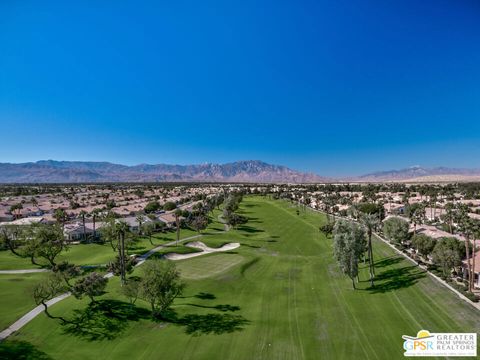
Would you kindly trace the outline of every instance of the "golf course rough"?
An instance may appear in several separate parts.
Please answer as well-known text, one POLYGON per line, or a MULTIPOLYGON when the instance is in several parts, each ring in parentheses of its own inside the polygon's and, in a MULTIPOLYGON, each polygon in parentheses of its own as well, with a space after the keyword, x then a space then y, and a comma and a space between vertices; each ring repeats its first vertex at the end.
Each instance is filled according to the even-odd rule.
MULTIPOLYGON (((232 251, 216 253, 176 262, 187 286, 183 295, 174 301, 171 321, 153 322, 148 315, 148 305, 138 299, 134 310, 122 304, 128 300, 120 295, 118 279, 112 279, 105 295, 98 299, 112 309, 109 316, 102 313, 90 318, 83 329, 73 331, 42 314, 6 341, 0 345, 0 355, 16 346, 53 359, 245 359, 403 359, 402 335, 414 335, 423 328, 432 332, 480 332, 480 313, 379 241, 374 240, 374 256, 376 264, 376 287, 369 290, 368 268, 361 264, 359 289, 353 290, 349 279, 340 273, 332 254, 332 241, 319 232, 318 227, 326 221, 323 215, 305 209, 297 215, 296 207, 287 202, 270 200, 260 197, 245 197, 240 207, 241 214, 249 218, 249 222, 235 230, 216 235, 208 234, 208 245, 212 246, 217 235, 220 242, 239 242, 242 246, 232 251)), ((85 312, 88 302, 71 297, 51 307, 52 314, 72 317, 85 312)), ((133 275, 142 275, 140 266, 133 275)))

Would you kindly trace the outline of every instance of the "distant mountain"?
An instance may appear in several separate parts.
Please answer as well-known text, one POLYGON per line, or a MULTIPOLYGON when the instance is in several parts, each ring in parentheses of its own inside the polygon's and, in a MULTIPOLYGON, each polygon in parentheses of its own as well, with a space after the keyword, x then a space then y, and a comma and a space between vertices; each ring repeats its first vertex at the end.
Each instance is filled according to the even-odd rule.
POLYGON ((480 169, 468 169, 441 167, 429 168, 418 166, 414 166, 405 169, 384 171, 376 172, 356 177, 355 180, 360 181, 410 181, 408 180, 417 181, 460 181, 477 180, 480 176, 480 169))
POLYGON ((120 165, 107 162, 90 162, 43 160, 41 161, 15 164, 11 163, 0 163, 0 183, 69 183, 92 182, 253 182, 276 183, 302 183, 325 182, 329 180, 314 174, 295 171, 283 166, 273 165, 260 161, 242 161, 224 164, 176 165, 159 164, 155 165, 143 164, 132 166, 120 165))

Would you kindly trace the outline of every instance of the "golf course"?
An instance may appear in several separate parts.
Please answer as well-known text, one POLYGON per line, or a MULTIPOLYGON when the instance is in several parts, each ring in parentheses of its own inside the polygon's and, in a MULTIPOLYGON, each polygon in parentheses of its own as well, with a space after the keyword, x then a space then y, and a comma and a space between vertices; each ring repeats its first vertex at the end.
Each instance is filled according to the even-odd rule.
MULTIPOLYGON (((380 240, 374 238, 375 286, 370 288, 368 265, 362 262, 357 289, 353 290, 351 280, 341 272, 333 256, 333 241, 318 230, 326 221, 326 216, 308 209, 299 209, 290 202, 257 196, 245 196, 238 212, 249 219, 247 223, 226 231, 216 215, 199 240, 210 247, 217 248, 229 243, 241 243, 237 249, 174 261, 186 285, 182 295, 176 298, 167 320, 155 321, 150 317, 148 304, 139 299, 132 306, 121 293, 119 277, 110 278, 105 295, 99 296, 96 308, 88 308, 88 299, 78 300, 72 296, 49 308, 52 315, 79 320, 80 326, 68 326, 41 314, 0 344, 0 359, 19 354, 34 359, 312 359, 404 359, 402 334, 414 336, 423 328, 432 332, 480 332, 480 312, 454 294, 380 240)), ((0 299, 2 310, 2 330, 11 323, 35 306, 29 291, 33 281, 45 274, 0 275, 0 287, 7 295, 0 299)), ((85 245, 81 252, 72 247, 70 254, 85 264, 103 263, 108 260, 107 249, 96 245, 85 245), (90 256, 85 249, 92 249, 90 256)), ((142 266, 138 266, 130 276, 142 275, 142 266)), ((182 252, 183 243, 173 248, 178 253, 182 252)), ((16 265, 12 260, 6 268, 13 269, 16 265)))

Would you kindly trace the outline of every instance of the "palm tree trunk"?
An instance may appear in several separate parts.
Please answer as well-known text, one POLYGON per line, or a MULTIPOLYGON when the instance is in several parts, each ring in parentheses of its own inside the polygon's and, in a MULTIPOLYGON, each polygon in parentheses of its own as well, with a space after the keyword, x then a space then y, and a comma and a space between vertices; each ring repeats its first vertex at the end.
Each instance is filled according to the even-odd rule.
POLYGON ((466 253, 466 261, 467 267, 468 285, 468 290, 471 291, 471 270, 470 265, 469 246, 469 242, 470 244, 469 238, 467 235, 465 239, 466 253))
POLYGON ((121 231, 120 238, 120 244, 119 248, 120 256, 121 278, 121 283, 122 287, 124 285, 126 281, 125 276, 125 244, 124 240, 125 234, 122 232, 121 231))
POLYGON ((97 216, 93 215, 93 239, 95 242, 96 238, 96 217, 97 216))
POLYGON ((473 240, 472 259, 471 273, 470 286, 472 290, 474 289, 475 267, 475 254, 476 252, 475 247, 475 243, 476 241, 474 236, 473 240))
POLYGON ((86 236, 85 220, 85 215, 82 215, 83 232, 84 243, 85 242, 87 241, 86 236))

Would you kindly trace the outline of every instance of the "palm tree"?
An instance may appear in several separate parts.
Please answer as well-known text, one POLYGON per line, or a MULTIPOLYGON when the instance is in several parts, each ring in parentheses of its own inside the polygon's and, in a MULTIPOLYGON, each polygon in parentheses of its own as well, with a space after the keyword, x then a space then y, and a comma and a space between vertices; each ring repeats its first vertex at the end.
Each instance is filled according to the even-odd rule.
POLYGON ((92 218, 93 224, 93 239, 95 242, 96 238, 96 220, 100 210, 97 208, 95 208, 90 214, 92 218))
POLYGON ((372 241, 372 235, 374 230, 376 229, 380 222, 378 216, 375 214, 364 214, 361 218, 361 222, 365 228, 367 233, 368 241, 368 254, 369 260, 370 282, 373 288, 374 284, 373 280, 375 275, 374 270, 373 254, 372 241))
POLYGON ((472 269, 471 286, 472 290, 474 287, 475 268, 476 264, 476 239, 479 237, 480 233, 480 222, 474 220, 473 224, 472 235, 473 240, 472 259, 473 259, 472 264, 472 269))
POLYGON ((138 234, 141 235, 142 231, 142 225, 145 221, 146 219, 144 215, 140 213, 136 215, 136 220, 138 223, 138 234))
POLYGON ((180 237, 180 217, 182 213, 180 209, 176 209, 174 213, 176 226, 176 246, 178 246, 178 244, 180 237))
POLYGON ((472 282, 471 280, 473 271, 472 270, 470 260, 470 238, 474 229, 473 230, 473 225, 471 219, 468 214, 469 209, 467 205, 459 203, 456 208, 456 221, 459 226, 459 231, 463 234, 465 238, 466 258, 467 269, 468 279, 468 290, 470 291, 473 290, 471 286, 472 282))
POLYGON ((81 210, 79 214, 82 219, 83 233, 83 239, 85 243, 86 241, 86 233, 85 222, 85 218, 87 214, 88 213, 84 210, 81 210))
POLYGON ((65 211, 63 209, 59 208, 58 208, 54 211, 54 215, 53 215, 58 224, 61 224, 63 229, 65 227, 66 215, 65 211))

